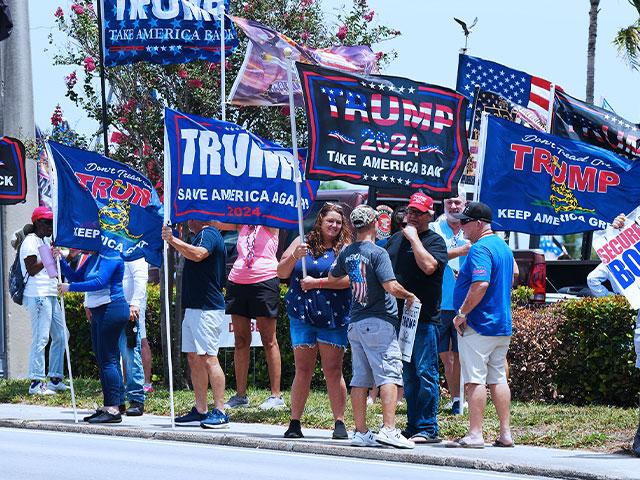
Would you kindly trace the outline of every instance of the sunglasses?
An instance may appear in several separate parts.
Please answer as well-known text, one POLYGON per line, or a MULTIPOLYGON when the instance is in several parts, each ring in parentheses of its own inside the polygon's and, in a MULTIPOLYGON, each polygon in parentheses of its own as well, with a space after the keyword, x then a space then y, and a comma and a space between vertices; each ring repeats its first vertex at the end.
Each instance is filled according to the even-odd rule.
POLYGON ((429 212, 422 212, 418 210, 412 209, 407 209, 406 214, 406 215, 421 216, 422 216, 428 213, 429 212))
POLYGON ((465 225, 471 222, 476 221, 476 219, 469 218, 465 218, 460 220, 461 225, 465 225))
POLYGON ((330 209, 333 209, 341 213, 343 212, 343 207, 339 204, 330 202, 326 202, 321 209, 321 212, 324 212, 330 209))

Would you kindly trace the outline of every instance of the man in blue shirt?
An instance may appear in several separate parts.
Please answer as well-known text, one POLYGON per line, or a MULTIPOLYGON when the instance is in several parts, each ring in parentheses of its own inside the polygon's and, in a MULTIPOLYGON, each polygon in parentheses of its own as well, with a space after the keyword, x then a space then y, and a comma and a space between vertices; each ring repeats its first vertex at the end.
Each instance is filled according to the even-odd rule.
POLYGON ((500 433, 493 446, 506 447, 514 446, 510 429, 510 391, 505 370, 506 356, 511 337, 512 322, 510 297, 514 268, 514 259, 511 251, 504 241, 494 234, 491 228, 492 214, 490 207, 480 202, 470 202, 461 213, 455 215, 461 222, 464 235, 472 244, 465 262, 461 268, 454 288, 453 303, 457 310, 454 325, 458 333, 458 343, 461 366, 469 407, 470 428, 467 435, 447 446, 471 448, 484 448, 484 441, 482 429, 484 411, 486 406, 486 385, 489 386, 500 422, 500 433))
POLYGON ((163 226, 162 238, 166 241, 185 257, 182 290, 182 305, 185 309, 182 326, 182 351, 186 353, 190 367, 196 405, 186 414, 175 419, 177 425, 199 424, 203 428, 227 428, 230 420, 224 411, 225 377, 217 357, 222 326, 225 324, 225 304, 222 292, 226 276, 225 260, 226 251, 221 234, 217 229, 206 222, 188 219, 187 226, 194 236, 190 244, 174 237, 171 227, 163 226), (209 382, 212 388, 214 397, 214 408, 209 414, 207 398, 209 382))

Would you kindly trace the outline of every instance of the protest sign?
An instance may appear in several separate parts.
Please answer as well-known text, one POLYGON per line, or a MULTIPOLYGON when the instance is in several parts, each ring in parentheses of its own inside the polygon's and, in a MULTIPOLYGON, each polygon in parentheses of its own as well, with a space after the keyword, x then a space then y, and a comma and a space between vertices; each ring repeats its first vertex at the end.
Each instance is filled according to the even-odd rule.
POLYGON ((618 230, 612 227, 594 233, 593 240, 593 246, 602 262, 606 265, 611 274, 610 281, 617 285, 617 290, 623 293, 633 309, 640 309, 640 222, 638 209, 635 209, 626 219, 624 226, 618 230))
MULTIPOLYGON (((245 224, 257 224, 280 228, 297 228, 298 222, 294 169, 299 169, 303 178, 304 150, 300 151, 299 158, 295 160, 291 150, 265 140, 232 123, 182 113, 169 109, 165 109, 165 169, 171 169, 170 185, 165 187, 169 200, 171 222, 182 222, 189 219, 208 220, 245 224)), ((319 182, 302 181, 302 206, 305 213, 314 199, 319 182)))
POLYGON ((405 302, 398 338, 399 345, 403 361, 407 362, 411 362, 412 353, 421 307, 421 303, 417 301, 414 301, 409 308, 405 302))
MULTIPOLYGON (((110 2, 102 1, 104 63, 108 67, 144 61, 152 63, 165 64, 185 63, 197 60, 212 62, 219 62, 221 58, 219 8, 220 1, 210 0, 173 0, 169 1, 151 0, 115 0, 110 2)), ((230 55, 239 44, 233 22, 226 16, 224 20, 225 48, 225 56, 230 55)), ((229 0, 224 0, 225 10, 228 11, 229 0)))
POLYGON ((405 78, 386 76, 362 76, 326 69, 321 67, 297 63, 304 94, 309 134, 309 152, 307 160, 307 178, 327 180, 340 179, 353 183, 385 188, 401 187, 427 190, 431 196, 439 197, 455 195, 468 153, 465 125, 467 101, 464 96, 448 88, 416 82, 405 78))
POLYGON ((587 144, 532 130, 508 121, 485 114, 483 118, 481 152, 482 156, 480 200, 488 204, 493 210, 494 229, 505 230, 541 235, 568 234, 602 229, 622 211, 630 211, 640 203, 640 162, 629 162, 609 151, 587 144))
POLYGON ((24 201, 27 193, 27 181, 25 171, 25 149, 23 144, 17 139, 5 136, 0 138, 0 205, 9 205, 18 203, 24 201))
MULTIPOLYGON (((222 323, 221 327, 220 336, 218 344, 219 348, 235 348, 235 340, 232 320, 231 315, 225 314, 225 319, 222 323)), ((262 347, 261 337, 257 325, 256 319, 250 319, 250 326, 251 338, 250 347, 262 347)))
POLYGON ((143 257, 154 266, 161 266, 163 242, 161 238, 162 217, 162 205, 156 192, 149 180, 133 168, 98 154, 52 142, 46 142, 49 148, 53 182, 54 241, 55 245, 92 251, 100 251, 103 247, 115 250, 126 260, 133 260, 143 257))

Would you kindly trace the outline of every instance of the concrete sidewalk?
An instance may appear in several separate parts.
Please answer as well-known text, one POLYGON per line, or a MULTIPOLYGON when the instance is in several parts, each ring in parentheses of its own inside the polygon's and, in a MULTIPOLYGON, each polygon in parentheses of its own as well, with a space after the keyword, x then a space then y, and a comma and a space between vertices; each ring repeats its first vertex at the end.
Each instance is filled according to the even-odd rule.
POLYGON ((86 410, 78 410, 79 424, 74 423, 73 411, 69 408, 46 407, 26 405, 0 404, 0 427, 24 428, 166 440, 299 452, 465 468, 574 479, 640 479, 640 459, 629 455, 600 453, 583 450, 564 450, 538 447, 520 446, 513 448, 497 448, 488 446, 482 450, 445 448, 443 444, 419 446, 412 450, 400 450, 389 448, 366 448, 350 447, 348 441, 331 440, 331 430, 303 429, 305 439, 289 440, 282 437, 286 427, 274 425, 239 423, 232 423, 227 430, 205 430, 198 427, 177 427, 172 431, 169 417, 150 415, 139 417, 123 417, 122 424, 106 425, 90 425, 81 421, 82 416, 92 413, 86 410))

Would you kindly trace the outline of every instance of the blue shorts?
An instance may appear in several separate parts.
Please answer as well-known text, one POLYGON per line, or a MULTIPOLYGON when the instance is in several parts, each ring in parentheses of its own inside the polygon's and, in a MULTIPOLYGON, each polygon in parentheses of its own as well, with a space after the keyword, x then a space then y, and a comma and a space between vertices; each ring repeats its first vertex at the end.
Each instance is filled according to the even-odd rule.
POLYGON ((293 347, 306 346, 314 346, 318 343, 323 343, 342 348, 346 350, 348 344, 347 333, 347 325, 342 327, 329 329, 315 326, 308 324, 293 316, 289 316, 291 341, 293 347))
POLYGON ((448 352, 449 351, 458 352, 458 343, 457 332, 454 327, 453 320, 455 318, 456 312, 451 310, 441 310, 441 323, 438 328, 438 353, 448 352))

